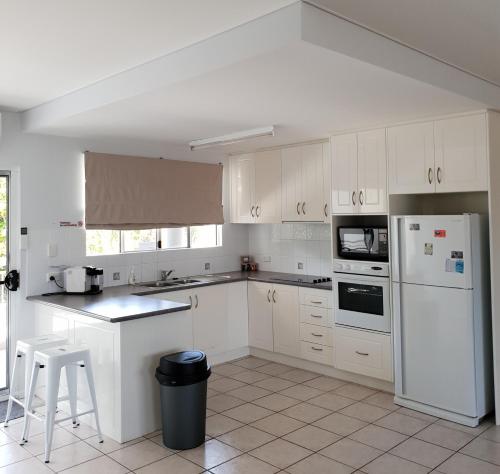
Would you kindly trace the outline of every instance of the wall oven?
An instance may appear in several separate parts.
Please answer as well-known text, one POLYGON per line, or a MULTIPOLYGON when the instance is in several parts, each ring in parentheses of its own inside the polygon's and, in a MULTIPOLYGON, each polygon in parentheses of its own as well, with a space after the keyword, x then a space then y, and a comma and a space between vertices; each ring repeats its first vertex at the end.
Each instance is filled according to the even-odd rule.
POLYGON ((388 333, 391 333, 390 299, 389 293, 390 289, 387 264, 366 264, 368 262, 346 263, 336 260, 334 267, 336 271, 333 278, 334 302, 334 317, 336 325, 340 325, 388 333))

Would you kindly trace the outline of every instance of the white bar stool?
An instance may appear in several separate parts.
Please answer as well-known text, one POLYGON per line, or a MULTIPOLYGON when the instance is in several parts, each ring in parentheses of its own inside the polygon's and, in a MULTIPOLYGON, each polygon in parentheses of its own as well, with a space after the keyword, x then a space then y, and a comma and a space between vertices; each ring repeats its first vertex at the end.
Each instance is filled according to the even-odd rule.
POLYGON ((48 334, 27 339, 17 341, 16 348, 16 356, 14 362, 11 378, 10 391, 4 425, 6 428, 9 422, 13 403, 17 404, 24 408, 28 393, 33 362, 34 352, 37 350, 41 350, 65 344, 67 343, 67 339, 63 337, 53 334, 48 334), (19 363, 21 358, 25 358, 25 366, 24 387, 23 391, 24 397, 22 401, 14 395, 16 392, 17 371, 19 370, 19 363))
POLYGON ((97 404, 89 349, 85 347, 76 345, 62 345, 34 352, 33 365, 26 405, 22 440, 21 444, 28 442, 31 417, 45 422, 45 463, 49 462, 55 423, 60 423, 72 419, 75 425, 77 416, 94 413, 99 442, 103 442, 99 421, 97 404), (92 403, 92 409, 77 413, 77 371, 78 367, 85 368, 88 387, 92 403), (47 369, 46 396, 46 413, 44 417, 35 413, 32 409, 33 398, 40 369, 47 369), (68 394, 70 406, 71 416, 55 420, 61 372, 62 367, 66 370, 68 386, 68 394))

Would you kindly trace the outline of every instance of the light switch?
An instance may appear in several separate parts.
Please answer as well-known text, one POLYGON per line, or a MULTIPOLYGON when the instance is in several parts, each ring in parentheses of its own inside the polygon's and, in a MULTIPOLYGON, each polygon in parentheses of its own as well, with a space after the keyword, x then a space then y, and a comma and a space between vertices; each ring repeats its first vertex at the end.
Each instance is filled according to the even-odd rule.
POLYGON ((50 257, 56 257, 58 253, 58 248, 57 244, 53 243, 49 243, 47 246, 47 256, 50 257))

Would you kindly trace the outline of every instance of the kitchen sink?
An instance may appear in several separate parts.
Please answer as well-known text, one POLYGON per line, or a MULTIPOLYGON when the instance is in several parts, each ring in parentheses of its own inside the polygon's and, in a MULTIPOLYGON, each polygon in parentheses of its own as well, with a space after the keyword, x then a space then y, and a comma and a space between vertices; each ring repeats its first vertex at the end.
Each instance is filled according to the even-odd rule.
POLYGON ((198 283, 202 282, 199 280, 188 278, 176 278, 169 280, 161 280, 149 282, 143 282, 138 285, 150 288, 154 288, 173 287, 192 284, 198 283))

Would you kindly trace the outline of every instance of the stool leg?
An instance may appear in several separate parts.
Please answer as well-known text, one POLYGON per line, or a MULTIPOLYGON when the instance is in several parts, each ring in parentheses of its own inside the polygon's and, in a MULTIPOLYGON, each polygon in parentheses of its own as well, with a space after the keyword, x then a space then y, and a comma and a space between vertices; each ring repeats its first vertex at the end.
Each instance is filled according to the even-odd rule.
POLYGON ((53 432, 54 428, 58 397, 61 369, 57 364, 48 362, 47 367, 46 414, 45 421, 45 463, 49 462, 50 455, 53 437, 53 432))
MULTIPOLYGON (((4 427, 8 427, 8 423, 10 419, 13 401, 12 397, 13 392, 15 395, 15 388, 16 372, 18 361, 23 355, 18 351, 16 351, 16 356, 14 361, 12 375, 11 374, 10 392, 4 424, 4 427)), ((27 366, 25 370, 30 370, 27 366)), ((26 397, 24 401, 26 405, 26 397)), ((26 392, 26 386, 25 389, 26 392)))
POLYGON ((34 363, 32 368, 30 381, 27 398, 25 401, 23 434, 22 434, 21 445, 28 441, 29 431, 31 420, 32 404, 40 367, 38 363, 34 363))
POLYGON ((92 401, 94 412, 96 426, 98 434, 98 439, 101 444, 103 441, 100 425, 98 413, 97 401, 95 391, 93 373, 91 365, 90 356, 85 361, 85 367, 87 380, 90 394, 92 401))
POLYGON ((79 422, 77 418, 77 368, 74 364, 70 364, 65 367, 68 388, 68 392, 70 408, 73 423, 74 427, 78 426, 79 422))

